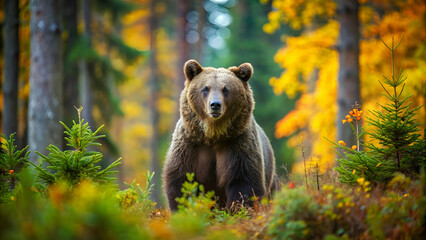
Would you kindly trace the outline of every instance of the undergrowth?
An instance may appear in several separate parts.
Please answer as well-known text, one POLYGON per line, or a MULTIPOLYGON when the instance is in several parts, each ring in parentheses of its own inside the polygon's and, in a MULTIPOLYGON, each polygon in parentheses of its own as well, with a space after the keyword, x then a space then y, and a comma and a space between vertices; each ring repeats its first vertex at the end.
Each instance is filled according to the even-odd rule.
MULTIPOLYGON (((379 149, 366 145, 368 150, 361 149, 363 130, 360 124, 363 110, 356 106, 343 121, 350 122, 359 143, 355 146, 345 146, 344 142, 334 143, 344 150, 338 169, 341 183, 337 181, 338 176, 320 173, 318 165, 314 166, 314 171, 305 173, 305 184, 294 181, 297 176, 291 176, 289 184, 281 183, 281 189, 270 199, 261 199, 254 201, 254 206, 249 208, 237 204, 231 209, 222 209, 217 206, 213 192, 206 192, 203 186, 195 181, 192 173, 187 173, 187 180, 182 187, 182 197, 176 199, 179 205, 176 213, 158 207, 150 198, 154 173, 148 171, 144 188, 134 181, 122 190, 118 189, 113 168, 120 163, 119 159, 101 171, 97 164, 103 160, 101 153, 87 148, 97 142, 99 129, 93 132, 81 118, 70 127, 63 124, 68 144, 73 149, 63 151, 53 145, 48 146, 49 155, 38 154, 46 164, 36 165, 28 163, 27 147, 18 151, 14 143, 14 136, 1 136, 0 169, 0 239, 221 239, 421 239, 426 233, 426 174, 409 167, 422 165, 420 160, 413 165, 411 160, 424 158, 424 146, 424 142, 414 131, 418 126, 410 121, 417 111, 402 107, 402 115, 396 114, 391 122, 385 113, 376 114, 371 125, 387 124, 395 127, 380 133, 387 135, 411 125, 406 132, 411 142, 407 145, 390 146, 398 142, 380 142, 384 147, 379 149), (386 155, 388 151, 399 151, 399 165, 397 153, 386 155), (407 167, 404 159, 411 155, 407 167)), ((389 79, 390 84, 401 85, 404 80, 397 80, 397 84, 389 79)), ((405 101, 397 98, 399 107, 405 101)))

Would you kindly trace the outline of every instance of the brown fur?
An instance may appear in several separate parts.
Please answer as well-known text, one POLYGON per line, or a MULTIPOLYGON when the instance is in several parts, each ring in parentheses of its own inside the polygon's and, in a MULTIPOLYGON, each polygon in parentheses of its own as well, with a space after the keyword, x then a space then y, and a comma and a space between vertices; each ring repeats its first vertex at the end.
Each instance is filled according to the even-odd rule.
POLYGON ((185 65, 184 70, 186 78, 185 86, 180 98, 180 113, 181 117, 176 126, 163 170, 163 186, 171 210, 177 210, 176 198, 182 195, 180 190, 188 172, 195 172, 195 180, 204 186, 207 191, 214 190, 220 206, 230 207, 234 201, 242 201, 249 202, 248 199, 254 194, 258 197, 267 196, 275 187, 275 159, 270 143, 263 131, 256 122, 252 114, 254 106, 253 94, 248 82, 253 73, 252 65, 245 63, 238 67, 222 68, 201 67, 195 60, 190 60, 185 65), (221 102, 220 110, 212 110, 212 102, 221 102), (216 113, 220 117, 213 117, 216 113))

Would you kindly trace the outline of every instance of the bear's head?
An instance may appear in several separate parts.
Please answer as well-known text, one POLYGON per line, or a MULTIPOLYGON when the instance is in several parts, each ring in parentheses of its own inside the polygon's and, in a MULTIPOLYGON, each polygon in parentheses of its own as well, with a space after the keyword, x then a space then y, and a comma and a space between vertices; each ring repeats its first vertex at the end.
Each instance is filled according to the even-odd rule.
POLYGON ((202 67, 196 60, 188 60, 184 67, 184 72, 186 77, 185 88, 181 101, 181 108, 187 106, 190 108, 181 109, 182 115, 189 114, 188 117, 195 117, 198 121, 198 125, 200 125, 206 137, 216 138, 222 135, 234 134, 246 128, 252 113, 254 102, 251 89, 248 82, 253 73, 253 69, 250 63, 244 63, 237 67, 223 68, 202 67))

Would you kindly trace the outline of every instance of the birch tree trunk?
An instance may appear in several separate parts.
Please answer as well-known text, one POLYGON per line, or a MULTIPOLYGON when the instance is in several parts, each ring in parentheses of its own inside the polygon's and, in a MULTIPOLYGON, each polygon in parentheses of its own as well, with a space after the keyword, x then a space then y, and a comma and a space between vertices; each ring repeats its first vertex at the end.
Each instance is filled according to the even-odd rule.
POLYGON ((46 147, 50 144, 62 145, 62 135, 63 129, 59 122, 62 118, 63 102, 62 90, 63 92, 63 61, 61 31, 60 18, 60 1, 54 0, 31 0, 30 5, 31 10, 30 29, 30 41, 31 55, 30 78, 29 113, 28 120, 28 141, 31 153, 30 160, 36 163, 38 158, 35 152, 37 150, 43 154, 47 154, 46 147))
POLYGON ((15 0, 5 0, 4 35, 4 72, 3 95, 4 99, 3 104, 3 115, 2 130, 4 134, 8 136, 12 133, 16 133, 18 120, 17 115, 18 104, 17 100, 18 87, 19 53, 19 36, 18 32, 19 24, 19 1, 15 0))
POLYGON ((347 125, 343 125, 341 120, 345 119, 345 117, 353 107, 355 101, 360 102, 360 91, 359 68, 359 40, 360 36, 359 29, 359 25, 358 10, 359 6, 357 0, 340 0, 338 4, 337 14, 340 25, 338 51, 339 49, 339 64, 337 97, 338 111, 336 122, 337 130, 337 141, 342 140, 350 147, 357 144, 351 128, 347 125))

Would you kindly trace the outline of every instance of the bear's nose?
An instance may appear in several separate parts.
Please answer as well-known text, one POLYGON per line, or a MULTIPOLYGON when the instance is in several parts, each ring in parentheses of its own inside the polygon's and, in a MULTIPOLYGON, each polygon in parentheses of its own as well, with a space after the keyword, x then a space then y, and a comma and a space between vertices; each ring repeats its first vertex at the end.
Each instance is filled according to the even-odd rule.
POLYGON ((220 110, 221 108, 221 103, 222 105, 221 101, 212 101, 210 104, 211 109, 217 111, 215 110, 220 110))

